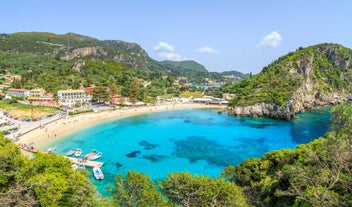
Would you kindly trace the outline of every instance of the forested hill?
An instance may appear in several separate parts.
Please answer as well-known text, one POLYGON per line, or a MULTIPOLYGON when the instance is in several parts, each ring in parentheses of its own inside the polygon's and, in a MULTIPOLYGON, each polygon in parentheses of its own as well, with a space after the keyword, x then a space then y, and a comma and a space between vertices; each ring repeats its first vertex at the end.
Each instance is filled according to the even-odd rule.
POLYGON ((337 44, 328 44, 326 43, 299 49, 280 58, 264 68, 260 73, 238 83, 227 85, 223 87, 223 91, 229 91, 237 95, 231 102, 231 113, 237 115, 260 116, 266 116, 274 118, 287 119, 293 118, 295 113, 302 112, 322 106, 331 105, 351 99, 352 89, 352 50, 337 44))
POLYGON ((123 64, 144 69, 147 69, 153 60, 148 55, 138 44, 115 40, 106 40, 102 41, 89 37, 72 33, 69 33, 61 35, 49 33, 32 32, 28 33, 22 32, 23 33, 5 34, 0 35, 0 50, 5 52, 18 53, 30 53, 40 55, 50 55, 59 60, 86 59, 111 59, 123 64))
MULTIPOLYGON (((73 64, 79 67, 84 60, 111 60, 124 65, 141 73, 158 73, 162 75, 170 75, 176 77, 187 77, 193 82, 197 82, 205 78, 212 78, 218 81, 223 81, 223 74, 214 72, 210 73, 204 66, 194 61, 157 61, 149 57, 146 51, 138 44, 117 40, 100 40, 90 37, 72 33, 62 34, 62 35, 50 33, 36 32, 22 32, 10 34, 0 34, 0 50, 6 54, 13 54, 11 55, 0 55, 9 59, 3 62, 0 69, 7 69, 14 73, 21 74, 28 70, 32 70, 38 68, 45 70, 62 65, 73 64), (21 66, 16 65, 19 61, 11 61, 15 59, 20 60, 21 66)), ((235 71, 240 77, 245 74, 235 71)))

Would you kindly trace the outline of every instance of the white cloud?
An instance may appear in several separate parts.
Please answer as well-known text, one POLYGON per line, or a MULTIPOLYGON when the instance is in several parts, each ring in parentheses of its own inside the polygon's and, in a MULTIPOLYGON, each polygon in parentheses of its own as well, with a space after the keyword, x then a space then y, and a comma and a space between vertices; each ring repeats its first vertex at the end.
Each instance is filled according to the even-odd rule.
POLYGON ((278 32, 274 31, 273 32, 269 34, 262 38, 261 43, 260 41, 259 47, 264 48, 275 48, 281 43, 282 39, 282 37, 278 32))
POLYGON ((173 46, 165 42, 160 41, 153 49, 156 54, 161 58, 164 58, 168 60, 177 61, 185 60, 186 58, 176 52, 173 46))
POLYGON ((197 48, 197 52, 202 53, 220 53, 216 50, 215 50, 212 48, 208 46, 204 46, 202 47, 198 49, 197 48))

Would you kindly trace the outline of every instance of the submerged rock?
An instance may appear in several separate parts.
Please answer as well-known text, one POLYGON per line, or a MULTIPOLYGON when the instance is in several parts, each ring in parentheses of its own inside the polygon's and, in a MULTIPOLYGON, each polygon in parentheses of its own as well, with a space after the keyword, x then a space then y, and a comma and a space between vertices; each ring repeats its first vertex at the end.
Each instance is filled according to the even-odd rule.
POLYGON ((143 159, 147 159, 153 162, 159 162, 167 158, 167 156, 163 155, 151 154, 153 155, 143 155, 142 159, 143 157, 143 159))
POLYGON ((138 143, 141 147, 142 145, 145 150, 150 150, 155 148, 159 146, 159 144, 155 144, 149 143, 149 142, 145 140, 142 140, 138 143))
POLYGON ((236 152, 236 147, 232 146, 219 145, 216 141, 209 140, 204 137, 196 136, 190 136, 183 140, 174 141, 175 145, 176 145, 175 150, 173 154, 178 157, 187 159, 191 162, 195 162, 199 160, 206 160, 209 164, 218 166, 223 167, 230 165, 235 165, 239 164, 239 160, 244 160, 240 158, 240 154, 236 152))
POLYGON ((121 166, 123 165, 118 162, 116 162, 116 167, 118 168, 123 167, 121 166))
POLYGON ((129 158, 137 157, 139 153, 140 155, 141 151, 134 151, 132 152, 127 154, 124 156, 131 157, 129 158))

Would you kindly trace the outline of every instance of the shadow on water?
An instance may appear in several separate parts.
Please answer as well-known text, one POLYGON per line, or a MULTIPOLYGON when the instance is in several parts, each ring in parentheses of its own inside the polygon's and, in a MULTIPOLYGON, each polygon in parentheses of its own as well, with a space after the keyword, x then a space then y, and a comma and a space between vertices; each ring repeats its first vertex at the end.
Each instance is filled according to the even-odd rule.
POLYGON ((188 159, 192 163, 200 160, 204 160, 208 162, 208 164, 213 165, 220 167, 239 164, 239 160, 241 160, 239 153, 236 152, 237 147, 226 146, 224 145, 219 145, 216 141, 209 140, 202 136, 190 136, 183 140, 174 141, 175 146, 175 150, 172 154, 180 158, 184 158, 188 159))
POLYGON ((304 144, 309 142, 324 135, 328 130, 329 124, 330 126, 331 120, 330 122, 331 117, 330 110, 331 112, 331 107, 321 109, 310 112, 299 114, 296 117, 292 122, 291 134, 292 138, 293 141, 298 144, 304 144))

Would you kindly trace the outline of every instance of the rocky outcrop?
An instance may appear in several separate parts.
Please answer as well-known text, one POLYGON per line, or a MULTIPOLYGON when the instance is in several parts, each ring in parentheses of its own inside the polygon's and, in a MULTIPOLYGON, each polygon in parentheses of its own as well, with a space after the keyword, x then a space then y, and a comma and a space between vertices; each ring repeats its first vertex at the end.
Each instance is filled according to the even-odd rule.
POLYGON ((352 95, 337 95, 333 93, 326 95, 322 94, 318 94, 314 97, 310 96, 300 96, 298 92, 296 95, 296 99, 290 100, 287 106, 283 107, 273 104, 262 103, 249 106, 242 106, 228 107, 228 113, 231 115, 241 116, 262 117, 266 117, 283 120, 290 120, 294 118, 296 113, 306 112, 307 111, 311 111, 315 109, 327 106, 331 106, 336 105, 343 102, 352 102, 352 95))
POLYGON ((65 55, 60 58, 64 60, 69 60, 77 58, 83 58, 88 56, 97 57, 104 57, 108 55, 108 54, 103 48, 96 46, 98 47, 89 47, 77 48, 73 50, 71 51, 73 52, 66 52, 66 54, 65 55))
POLYGON ((263 116, 276 119, 287 120, 291 120, 294 116, 294 112, 291 107, 282 108, 277 105, 273 104, 259 103, 261 104, 256 104, 251 106, 237 107, 230 107, 229 106, 228 111, 230 115, 245 116, 257 117, 261 117, 263 116))
POLYGON ((282 106, 270 103, 260 103, 250 106, 233 106, 228 108, 229 114, 240 116, 247 116, 258 117, 263 116, 277 119, 290 120, 298 113, 309 111, 322 107, 336 105, 342 102, 352 101, 351 86, 349 85, 351 82, 352 67, 350 62, 352 58, 352 52, 349 50, 343 54, 339 51, 339 47, 335 45, 323 44, 315 47, 314 53, 307 53, 306 57, 301 55, 299 59, 287 61, 283 64, 281 63, 291 76, 300 77, 302 81, 301 85, 294 91, 290 99, 282 106), (344 81, 345 85, 332 88, 331 80, 336 80, 337 77, 344 81), (320 63, 315 63, 316 59, 319 59, 320 63), (331 77, 325 74, 331 74, 336 76, 331 76, 331 77), (334 69, 334 73, 330 71, 334 69), (335 74, 340 74, 339 77, 335 74))

